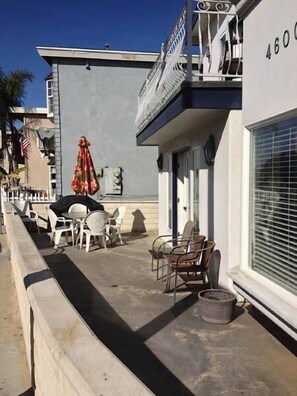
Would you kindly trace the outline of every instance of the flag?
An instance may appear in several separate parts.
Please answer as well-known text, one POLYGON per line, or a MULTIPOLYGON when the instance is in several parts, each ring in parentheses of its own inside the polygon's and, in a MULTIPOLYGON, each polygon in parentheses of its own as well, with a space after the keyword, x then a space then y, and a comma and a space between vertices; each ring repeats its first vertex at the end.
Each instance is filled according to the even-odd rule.
POLYGON ((20 140, 21 156, 25 158, 28 158, 28 149, 30 145, 30 143, 28 139, 26 137, 22 136, 21 136, 20 140))

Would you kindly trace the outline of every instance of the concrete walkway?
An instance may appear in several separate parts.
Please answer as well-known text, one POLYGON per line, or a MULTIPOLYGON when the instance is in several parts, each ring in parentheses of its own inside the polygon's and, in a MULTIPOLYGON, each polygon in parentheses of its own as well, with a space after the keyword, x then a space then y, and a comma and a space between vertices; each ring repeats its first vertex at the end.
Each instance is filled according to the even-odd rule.
POLYGON ((157 281, 155 272, 151 272, 149 251, 153 236, 145 234, 124 236, 124 245, 115 245, 106 251, 93 245, 89 253, 69 246, 63 247, 56 251, 49 245, 49 240, 45 234, 35 235, 35 239, 41 253, 51 269, 67 297, 95 334, 121 361, 157 395, 198 395, 202 396, 221 395, 259 395, 292 396, 297 394, 297 350, 296 343, 276 326, 248 304, 236 306, 234 319, 229 325, 213 325, 202 320, 196 293, 192 293, 185 289, 178 293, 178 303, 172 308, 172 295, 164 293, 164 283, 157 281))
MULTIPOLYGON (((55 251, 49 244, 47 233, 33 234, 35 242, 67 297, 98 338, 157 395, 189 395, 210 396, 214 395, 288 396, 297 394, 297 350, 296 343, 271 322, 248 304, 236 306, 234 319, 229 325, 213 325, 202 320, 196 294, 184 289, 178 293, 178 303, 172 308, 172 295, 164 293, 164 283, 155 280, 155 272, 151 272, 149 251, 153 235, 145 234, 124 236, 125 245, 116 245, 106 251, 93 245, 89 253, 67 246, 55 251)), ((16 298, 11 280, 10 265, 5 245, 0 257, 0 371, 1 375, 0 396, 31 395, 31 391, 16 298)))
POLYGON ((0 234, 1 251, 0 254, 0 396, 32 395, 29 372, 27 364, 22 328, 16 295, 12 277, 8 251, 6 245, 6 235, 0 234))

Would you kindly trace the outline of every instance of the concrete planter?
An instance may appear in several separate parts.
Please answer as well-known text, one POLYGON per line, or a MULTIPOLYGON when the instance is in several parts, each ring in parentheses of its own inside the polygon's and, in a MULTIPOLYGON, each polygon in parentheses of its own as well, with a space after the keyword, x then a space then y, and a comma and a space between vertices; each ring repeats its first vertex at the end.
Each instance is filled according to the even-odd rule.
POLYGON ((212 289, 208 290, 205 290, 198 293, 199 304, 201 311, 202 319, 208 322, 216 324, 226 324, 231 322, 233 314, 236 301, 234 294, 228 291, 223 290, 219 289, 212 289))

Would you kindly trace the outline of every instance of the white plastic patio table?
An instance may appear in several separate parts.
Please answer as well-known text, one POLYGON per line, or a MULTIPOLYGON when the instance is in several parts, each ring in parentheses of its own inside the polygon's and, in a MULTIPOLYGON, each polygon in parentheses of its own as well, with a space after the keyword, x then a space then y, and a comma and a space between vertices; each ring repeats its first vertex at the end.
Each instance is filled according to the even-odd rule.
POLYGON ((62 213, 62 216, 66 218, 71 219, 75 221, 83 220, 87 215, 87 213, 85 212, 66 212, 62 213))
MULTIPOLYGON (((63 215, 62 216, 66 218, 71 219, 75 222, 79 223, 80 225, 80 227, 78 239, 80 239, 82 236, 82 229, 84 221, 85 218, 88 214, 84 212, 65 212, 61 214, 63 215)), ((105 212, 106 214, 106 223, 107 229, 109 232, 109 226, 108 228, 109 220, 111 217, 112 219, 112 214, 105 212)), ((108 231, 107 236, 106 234, 106 239, 111 241, 111 237, 108 231)))
MULTIPOLYGON (((77 224, 77 226, 83 224, 84 220, 87 215, 87 213, 85 212, 65 212, 61 214, 64 217, 72 220, 74 224, 77 224)), ((77 243, 77 239, 75 236, 75 246, 77 243)), ((79 231, 78 228, 77 231, 79 231)))

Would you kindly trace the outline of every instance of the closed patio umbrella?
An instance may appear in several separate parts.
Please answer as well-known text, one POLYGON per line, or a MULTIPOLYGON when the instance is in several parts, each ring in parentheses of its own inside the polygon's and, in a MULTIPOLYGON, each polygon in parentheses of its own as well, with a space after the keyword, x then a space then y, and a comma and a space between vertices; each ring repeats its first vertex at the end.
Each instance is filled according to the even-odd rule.
POLYGON ((78 195, 68 195, 61 198, 56 202, 55 202, 49 206, 56 214, 59 217, 63 216, 63 212, 68 212, 70 207, 74 204, 78 203, 82 204, 86 206, 88 211, 100 210, 104 210, 104 206, 90 197, 85 195, 86 196, 78 195))
POLYGON ((82 136, 79 142, 79 150, 76 164, 74 173, 71 184, 72 188, 76 194, 85 195, 94 195, 100 188, 89 149, 90 144, 85 136, 82 136))

